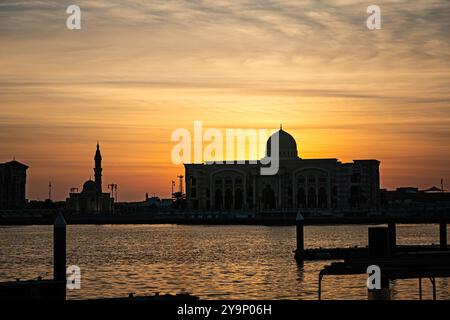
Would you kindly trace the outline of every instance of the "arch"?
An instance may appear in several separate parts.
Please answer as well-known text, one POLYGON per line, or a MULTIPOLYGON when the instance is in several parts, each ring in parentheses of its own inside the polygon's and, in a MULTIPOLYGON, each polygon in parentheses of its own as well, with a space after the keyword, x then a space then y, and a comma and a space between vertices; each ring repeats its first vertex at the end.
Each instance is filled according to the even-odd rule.
POLYGON ((297 208, 306 208, 307 205, 306 198, 305 190, 303 188, 299 188, 297 194, 297 208))
POLYGON ((239 210, 242 209, 243 203, 243 193, 242 189, 238 188, 237 188, 235 192, 235 209, 239 210))
POLYGON ((215 195, 215 199, 214 205, 215 203, 215 209, 219 210, 222 209, 223 202, 222 195, 222 190, 220 189, 216 189, 215 195))
POLYGON ((309 188, 308 190, 307 203, 307 207, 310 208, 316 208, 317 204, 316 203, 316 193, 315 188, 309 188))
POLYGON ((231 209, 233 205, 233 195, 231 189, 227 188, 225 192, 225 196, 224 207, 226 209, 231 209))
POLYGON ((318 198, 318 207, 321 208, 326 208, 328 207, 327 202, 327 193, 325 188, 324 187, 320 187, 319 189, 318 198))
POLYGON ((249 209, 253 209, 253 188, 252 184, 249 184, 249 185, 246 192, 247 196, 246 203, 247 201, 247 206, 249 209))
POLYGON ((224 169, 219 169, 211 173, 211 176, 214 177, 214 176, 224 172, 234 172, 234 173, 242 175, 245 180, 245 172, 241 170, 232 168, 222 168, 224 169))
POLYGON ((288 189, 288 195, 287 200, 288 208, 293 208, 293 199, 294 197, 292 185, 291 187, 289 184, 288 189))
POLYGON ((320 171, 327 174, 328 177, 329 175, 329 171, 323 168, 317 167, 303 167, 305 168, 300 168, 293 171, 293 174, 295 178, 299 172, 300 174, 303 171, 308 171, 315 170, 320 171))
POLYGON ((306 180, 304 175, 300 174, 300 176, 299 174, 296 180, 297 180, 297 185, 301 185, 305 183, 306 180))
MULTIPOLYGON (((214 171, 210 174, 211 188, 216 187, 216 188, 220 185, 221 189, 225 190, 225 195, 223 192, 220 196, 220 200, 223 202, 221 208, 232 209, 234 206, 235 197, 234 196, 235 190, 236 187, 240 187, 244 194, 242 198, 245 199, 246 195, 245 193, 247 184, 246 177, 246 173, 242 170, 231 168, 222 168, 214 171), (237 184, 232 181, 238 177, 242 182, 237 184)), ((219 203, 215 198, 213 203, 219 203)))
POLYGON ((305 203, 305 207, 310 208, 317 208, 317 196, 316 187, 320 185, 318 180, 313 183, 308 183, 308 175, 313 174, 318 178, 321 174, 325 174, 327 180, 328 190, 330 187, 331 175, 328 169, 323 168, 314 166, 305 167, 296 169, 292 172, 292 181, 294 189, 294 193, 298 196, 295 199, 296 202, 294 206, 298 208, 301 207, 298 191, 301 187, 309 188, 307 193, 305 203), (305 182, 300 184, 299 180, 304 175, 305 182), (316 198, 313 200, 313 196, 316 198), (310 189, 309 187, 314 187, 310 189))
POLYGON ((274 209, 275 207, 275 193, 271 186, 268 184, 267 183, 265 187, 263 190, 263 205, 264 209, 274 209))

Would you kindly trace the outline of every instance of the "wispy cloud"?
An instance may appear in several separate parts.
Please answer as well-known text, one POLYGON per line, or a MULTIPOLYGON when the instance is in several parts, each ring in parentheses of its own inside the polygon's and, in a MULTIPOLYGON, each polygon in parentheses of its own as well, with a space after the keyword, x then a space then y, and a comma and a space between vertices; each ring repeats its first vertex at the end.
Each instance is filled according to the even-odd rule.
MULTIPOLYGON (((382 13, 382 30, 370 31, 365 27, 367 2, 360 0, 167 0, 49 1, 25 1, 3 0, 0 4, 0 159, 12 153, 40 164, 38 154, 56 150, 77 154, 89 146, 89 139, 109 141, 121 152, 112 152, 109 156, 128 154, 127 159, 116 160, 125 163, 138 158, 164 163, 170 150, 167 140, 173 127, 190 126, 195 119, 202 119, 211 126, 271 126, 283 121, 304 144, 306 155, 318 156, 359 157, 367 154, 386 160, 385 167, 391 169, 393 156, 403 160, 406 153, 412 160, 425 152, 434 152, 437 162, 450 157, 447 145, 450 123, 450 2, 445 0, 378 0, 382 13), (77 3, 82 9, 82 31, 66 30, 66 6, 77 3), (384 143, 367 145, 367 141, 376 141, 378 136, 384 143), (149 141, 148 148, 142 148, 142 141, 149 141), (403 145, 416 146, 405 151, 403 145)), ((125 175, 116 179, 140 194, 144 185, 134 186, 125 175)), ((428 184, 427 169, 423 168, 417 183, 428 184)), ((166 169, 160 179, 169 179, 179 168, 166 169)), ((44 181, 45 170, 34 166, 34 174, 44 181)), ((63 167, 61 155, 49 160, 56 167, 63 167)), ((41 190, 32 184, 32 196, 41 190)), ((399 183, 406 174, 402 171, 397 176, 399 183)), ((419 162, 408 161, 408 166, 417 166, 419 162)), ((391 187, 396 180, 386 180, 391 187)), ((161 186, 154 190, 166 190, 161 186)), ((442 168, 443 175, 449 170, 442 168)))

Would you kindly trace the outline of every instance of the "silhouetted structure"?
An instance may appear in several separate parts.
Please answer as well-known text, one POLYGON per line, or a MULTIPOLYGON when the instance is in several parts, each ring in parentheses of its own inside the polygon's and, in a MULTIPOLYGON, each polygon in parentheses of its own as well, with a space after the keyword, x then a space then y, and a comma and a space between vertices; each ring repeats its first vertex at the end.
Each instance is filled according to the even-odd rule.
MULTIPOLYGON (((303 159, 298 156, 296 141, 290 134, 281 129, 276 133, 279 137, 279 170, 277 174, 272 176, 266 176, 260 175, 261 162, 254 163, 245 160, 245 164, 230 164, 185 164, 186 198, 189 209, 197 209, 225 211, 234 210, 251 210, 256 212, 291 211, 295 212, 299 207, 306 216, 312 213, 325 214, 332 214, 340 212, 371 212, 379 210, 380 193, 379 182, 379 168, 380 162, 376 160, 355 160, 351 163, 342 163, 336 159, 303 159)), ((270 156, 270 147, 273 134, 266 143, 266 154, 270 156)))
POLYGON ((95 163, 94 171, 95 177, 95 181, 89 180, 84 183, 81 193, 71 192, 66 200, 67 208, 68 210, 79 213, 88 213, 92 212, 103 213, 109 213, 113 211, 114 203, 114 198, 111 197, 110 193, 103 193, 102 190, 102 156, 101 156, 99 144, 97 142, 97 148, 94 159, 95 163))
MULTIPOLYGON (((366 274, 369 266, 375 266, 379 267, 380 273, 380 288, 368 289, 368 299, 381 299, 383 300, 391 298, 391 292, 389 288, 390 280, 403 279, 419 279, 419 297, 422 301, 422 279, 429 278, 431 282, 433 290, 433 300, 436 300, 436 278, 450 277, 450 253, 447 249, 446 221, 444 218, 439 222, 440 226, 440 246, 397 246, 395 238, 393 222, 387 227, 371 227, 368 231, 368 247, 363 250, 350 249, 346 254, 340 253, 336 250, 343 250, 342 248, 329 250, 327 257, 331 260, 344 260, 340 262, 334 262, 324 267, 319 273, 318 294, 319 300, 321 299, 322 289, 322 280, 325 275, 347 275, 366 274)), ((319 254, 323 257, 325 254, 323 251, 319 254)))
POLYGON ((61 300, 66 300, 66 225, 67 225, 63 215, 59 213, 56 218, 54 222, 53 237, 53 266, 54 264, 53 273, 53 279, 56 284, 57 282, 58 292, 57 297, 61 300))
POLYGON ((16 281, 0 282, 0 300, 18 300, 22 301, 31 300, 55 300, 64 301, 66 297, 66 222, 62 214, 60 212, 54 221, 53 236, 53 280, 48 280, 42 279, 40 276, 36 279, 23 281, 17 278, 16 281))
POLYGON ((423 190, 416 187, 401 187, 394 190, 381 189, 381 204, 384 210, 389 211, 405 212, 405 214, 414 215, 432 215, 438 210, 443 211, 441 210, 450 209, 450 193, 436 187, 433 187, 423 190))
POLYGON ((14 160, 6 163, 0 164, 0 209, 20 209, 24 207, 26 203, 26 171, 29 167, 17 161, 14 160))

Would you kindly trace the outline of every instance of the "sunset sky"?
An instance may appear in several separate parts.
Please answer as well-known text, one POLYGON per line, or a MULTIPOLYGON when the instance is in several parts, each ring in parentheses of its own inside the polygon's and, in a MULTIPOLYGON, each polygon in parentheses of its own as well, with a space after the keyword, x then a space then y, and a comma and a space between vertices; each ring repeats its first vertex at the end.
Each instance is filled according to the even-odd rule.
POLYGON ((166 197, 170 195, 171 183, 185 169, 172 164, 170 153, 175 143, 170 141, 171 132, 179 127, 193 130, 193 122, 201 119, 205 128, 276 128, 280 125, 297 139, 300 158, 337 158, 343 162, 367 158, 381 160, 381 187, 413 186, 426 187, 439 184, 442 177, 450 190, 450 2, 446 0, 410 1, 308 0, 199 0, 173 1, 169 0, 47 1, 1 0, 0 5, 0 163, 13 158, 30 166, 28 173, 27 198, 46 199, 48 181, 52 180, 54 200, 65 199, 71 187, 78 187, 93 174, 93 159, 96 142, 100 141, 103 158, 104 184, 118 183, 119 200, 142 200, 146 192, 166 197), (381 7, 382 31, 366 29, 366 7, 374 3, 381 7), (82 30, 68 30, 66 8, 72 4, 80 5, 82 30))

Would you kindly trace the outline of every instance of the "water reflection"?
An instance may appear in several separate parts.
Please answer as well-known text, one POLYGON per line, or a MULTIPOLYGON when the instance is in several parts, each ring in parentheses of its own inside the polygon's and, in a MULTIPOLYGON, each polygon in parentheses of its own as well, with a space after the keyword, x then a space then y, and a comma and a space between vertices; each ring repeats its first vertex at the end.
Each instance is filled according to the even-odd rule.
MULTIPOLYGON (((122 225, 118 226, 68 226, 68 264, 76 264, 82 268, 82 289, 68 292, 68 299, 83 298, 125 296, 129 293, 145 294, 187 291, 208 299, 317 299, 318 273, 327 262, 306 262, 299 264, 292 258, 295 247, 295 227, 233 226, 122 225)), ((0 280, 9 280, 17 278, 27 279, 42 276, 46 278, 52 278, 52 226, 27 226, 0 228, 0 280)), ((305 247, 322 247, 356 245, 365 245, 367 241, 367 226, 313 226, 305 228, 305 247)), ((322 299, 366 299, 365 276, 324 277, 322 299)), ((416 226, 398 226, 398 243, 438 243, 438 227, 434 225, 416 226)), ((418 299, 418 280, 397 280, 392 283, 393 299, 418 299)), ((438 299, 448 299, 449 293, 448 279, 437 279, 438 299)), ((423 279, 423 297, 429 300, 432 296, 431 284, 423 279)))

